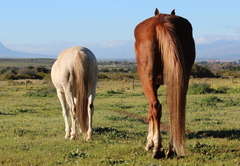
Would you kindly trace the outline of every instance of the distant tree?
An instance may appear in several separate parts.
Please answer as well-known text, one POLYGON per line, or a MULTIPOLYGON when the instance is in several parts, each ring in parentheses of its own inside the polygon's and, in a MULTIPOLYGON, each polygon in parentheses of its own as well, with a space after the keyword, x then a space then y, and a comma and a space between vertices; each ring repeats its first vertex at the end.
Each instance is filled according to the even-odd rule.
POLYGON ((195 78, 211 78, 215 77, 214 73, 210 70, 209 71, 208 67, 201 66, 195 63, 193 66, 191 73, 191 75, 195 78))
POLYGON ((116 71, 120 72, 127 72, 122 68, 121 68, 116 71))
POLYGON ((9 70, 10 70, 10 67, 7 67, 0 69, 0 74, 4 74, 5 73, 9 70))
POLYGON ((30 69, 34 69, 34 66, 28 66, 25 68, 30 69))
POLYGON ((44 67, 36 67, 36 72, 38 73, 39 72, 46 73, 50 73, 50 70, 44 67))
POLYGON ((17 73, 17 71, 11 68, 6 72, 5 73, 5 74, 10 75, 16 75, 17 73))
POLYGON ((18 72, 17 74, 20 75, 30 75, 31 76, 36 75, 36 70, 33 68, 29 66, 27 67, 21 68, 18 72))
POLYGON ((102 68, 102 72, 109 72, 109 69, 107 68, 102 68))
POLYGON ((218 71, 219 69, 219 63, 221 62, 214 60, 213 60, 207 65, 209 70, 212 71, 218 71))

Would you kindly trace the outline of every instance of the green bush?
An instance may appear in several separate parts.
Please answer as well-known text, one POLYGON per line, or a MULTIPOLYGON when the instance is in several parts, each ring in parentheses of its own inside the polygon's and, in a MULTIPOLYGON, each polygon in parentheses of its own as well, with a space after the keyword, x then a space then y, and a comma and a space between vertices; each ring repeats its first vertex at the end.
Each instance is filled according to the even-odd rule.
POLYGON ((202 105, 205 106, 216 107, 218 103, 222 103, 224 101, 219 98, 215 96, 210 96, 205 98, 202 100, 202 105))
POLYGON ((212 71, 207 67, 199 65, 195 63, 192 68, 191 75, 195 78, 212 78, 216 77, 212 71))
POLYGON ((99 73, 98 76, 99 79, 108 79, 110 78, 106 75, 101 73, 99 73))
POLYGON ((228 100, 224 101, 225 106, 227 107, 236 106, 240 106, 240 101, 239 103, 240 99, 239 98, 235 99, 232 97, 231 96, 228 100))
POLYGON ((211 93, 216 94, 221 93, 219 94, 224 94, 228 92, 231 88, 230 88, 226 86, 222 86, 217 88, 218 89, 211 88, 211 86, 209 84, 205 83, 193 83, 193 84, 189 86, 188 93, 189 94, 209 94, 211 93))
POLYGON ((235 93, 239 94, 240 92, 240 88, 232 88, 227 91, 230 93, 235 93))
POLYGON ((0 74, 4 74, 5 73, 9 70, 10 70, 10 67, 7 67, 0 69, 0 74))
POLYGON ((188 90, 188 94, 201 94, 212 93, 216 91, 212 88, 211 88, 209 84, 205 83, 193 83, 193 84, 189 86, 188 90))
POLYGON ((227 93, 228 91, 229 89, 230 91, 230 88, 226 86, 220 86, 222 87, 218 87, 216 91, 216 93, 227 93))

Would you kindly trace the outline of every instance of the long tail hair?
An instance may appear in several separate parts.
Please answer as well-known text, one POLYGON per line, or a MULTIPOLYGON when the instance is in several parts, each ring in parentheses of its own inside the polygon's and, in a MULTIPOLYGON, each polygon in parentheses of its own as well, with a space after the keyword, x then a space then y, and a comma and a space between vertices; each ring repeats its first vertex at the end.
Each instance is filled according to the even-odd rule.
POLYGON ((184 150, 185 146, 185 114, 186 96, 188 84, 187 75, 184 63, 183 54, 181 46, 179 39, 172 26, 168 23, 164 23, 160 26, 157 26, 156 30, 157 32, 157 36, 159 43, 159 47, 161 54, 161 58, 163 69, 163 75, 164 83, 167 89, 167 102, 170 108, 170 120, 171 140, 172 144, 170 144, 170 148, 174 147, 178 155, 180 156, 185 154, 184 150))
POLYGON ((77 52, 74 56, 73 61, 73 69, 75 81, 76 101, 76 115, 77 125, 81 128, 83 136, 86 137, 87 129, 88 111, 87 113, 88 101, 87 95, 88 89, 88 72, 86 72, 87 68, 87 57, 81 54, 81 52, 77 52))

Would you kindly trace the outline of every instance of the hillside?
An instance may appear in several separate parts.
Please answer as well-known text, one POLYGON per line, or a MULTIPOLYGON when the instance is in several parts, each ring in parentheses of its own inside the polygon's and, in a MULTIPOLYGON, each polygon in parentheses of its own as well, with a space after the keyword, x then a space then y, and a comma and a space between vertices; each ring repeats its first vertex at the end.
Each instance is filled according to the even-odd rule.
POLYGON ((6 47, 0 42, 0 58, 41 58, 52 57, 49 55, 38 54, 32 53, 28 53, 16 51, 9 49, 6 47))

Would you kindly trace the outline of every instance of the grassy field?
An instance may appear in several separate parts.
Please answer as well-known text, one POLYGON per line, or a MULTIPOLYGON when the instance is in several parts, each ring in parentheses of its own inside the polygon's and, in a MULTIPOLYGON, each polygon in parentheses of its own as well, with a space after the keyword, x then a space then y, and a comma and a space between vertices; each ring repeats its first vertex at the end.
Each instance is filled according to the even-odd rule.
MULTIPOLYGON (((101 81, 98 83, 93 126, 94 130, 93 140, 89 142, 84 142, 80 134, 77 140, 72 141, 63 139, 65 135, 64 128, 64 124, 61 112, 61 107, 56 95, 55 90, 50 82, 40 81, 33 81, 28 86, 28 90, 25 89, 24 81, 10 81, 0 82, 0 165, 18 166, 53 165, 68 165, 95 166, 99 165, 108 166, 114 165, 147 166, 176 166, 180 165, 185 166, 200 166, 204 165, 217 166, 240 166, 240 80, 236 80, 234 84, 228 79, 192 79, 190 84, 197 84, 208 83, 214 90, 227 89, 226 93, 188 94, 186 129, 187 142, 186 145, 187 157, 180 159, 166 159, 156 160, 152 158, 152 152, 146 152, 144 148, 146 140, 148 126, 146 122, 147 116, 148 103, 142 91, 141 84, 135 80, 135 89, 132 88, 132 83, 111 81, 101 81)), ((169 137, 169 113, 165 103, 166 94, 165 96, 164 86, 158 93, 163 106, 162 128, 161 132, 163 139, 164 148, 167 149, 169 137)))

